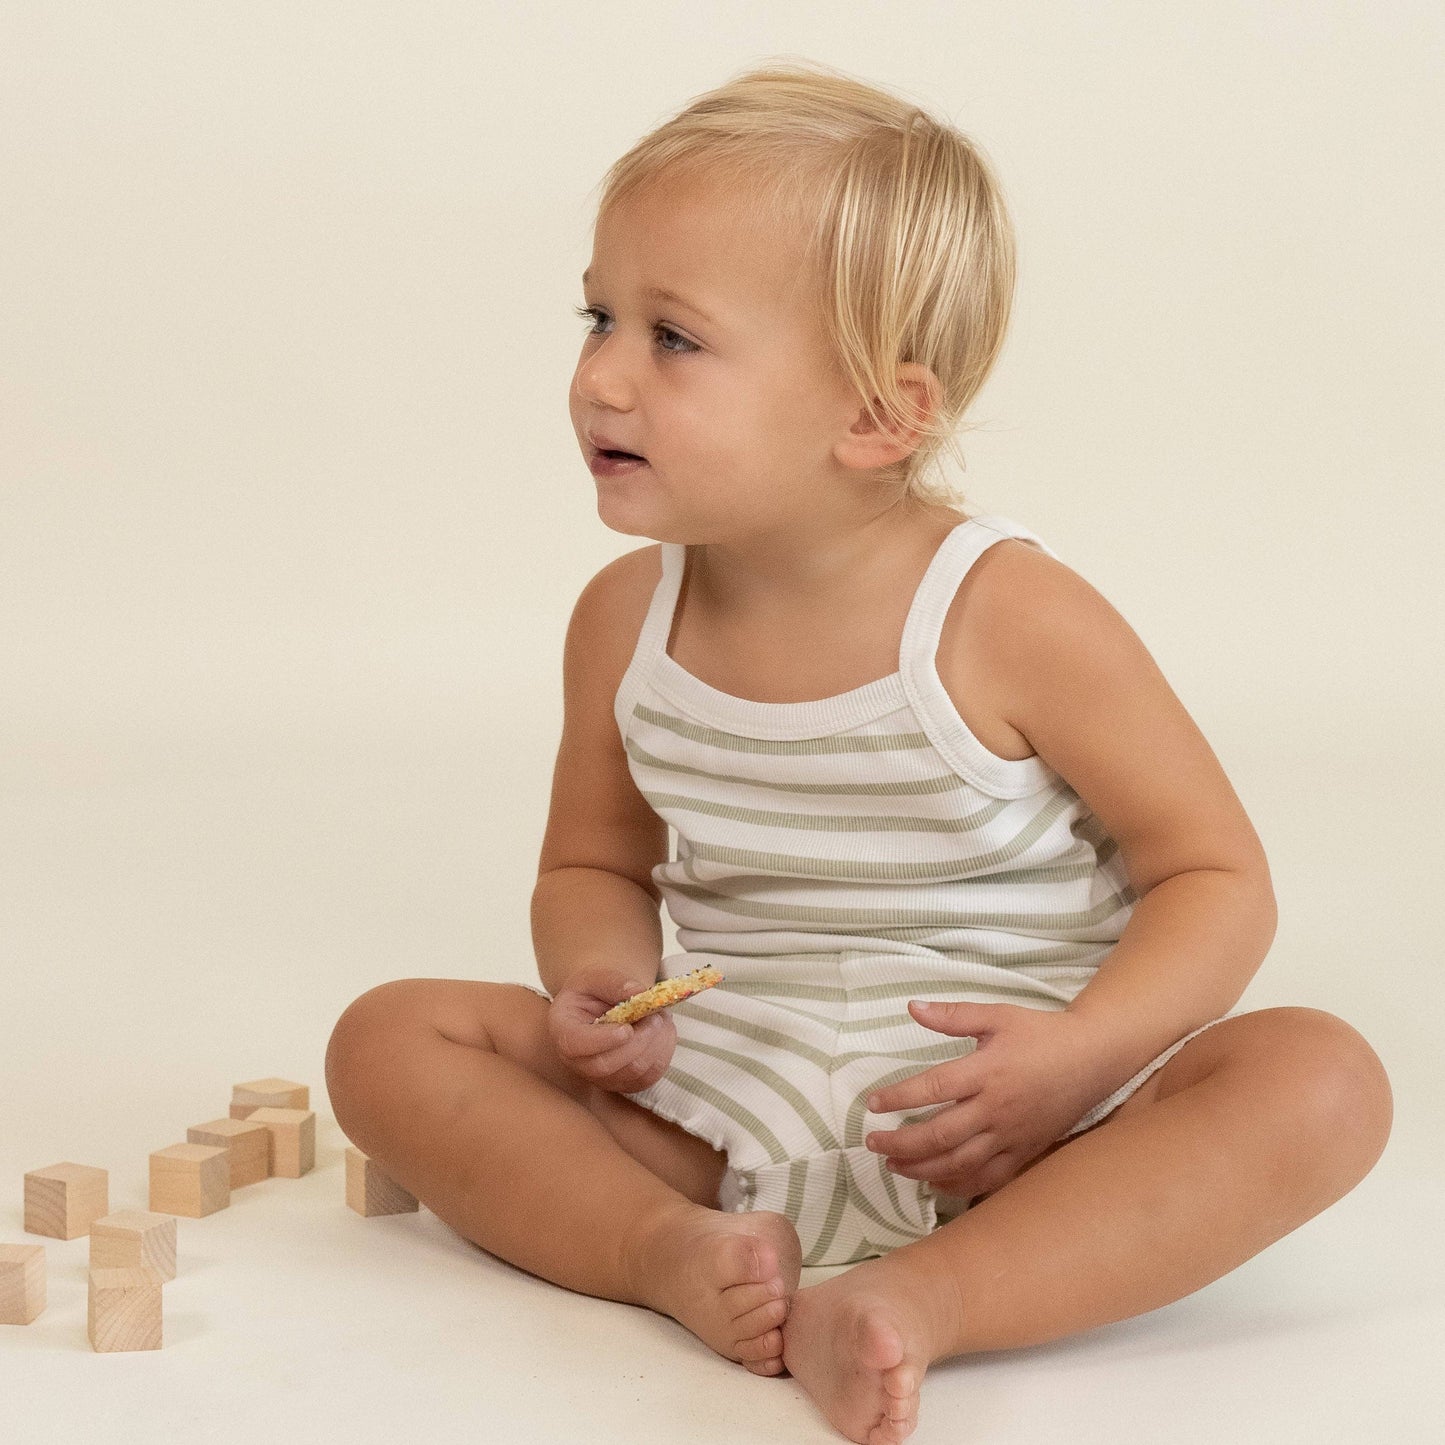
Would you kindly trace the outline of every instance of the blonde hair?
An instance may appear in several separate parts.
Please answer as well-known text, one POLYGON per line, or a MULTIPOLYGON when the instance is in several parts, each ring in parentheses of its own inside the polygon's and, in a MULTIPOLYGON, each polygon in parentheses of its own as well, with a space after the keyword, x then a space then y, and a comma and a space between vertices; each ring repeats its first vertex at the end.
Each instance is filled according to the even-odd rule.
POLYGON ((958 506, 964 496, 946 477, 939 461, 945 452, 967 467, 958 440, 964 414, 992 369, 1003 343, 1015 288, 1015 238, 999 183, 981 149, 957 128, 901 98, 815 62, 765 63, 704 94, 639 140, 604 175, 597 217, 664 174, 702 177, 725 185, 735 215, 793 230, 802 244, 805 286, 837 374, 853 384, 875 426, 920 433, 914 451, 879 474, 919 500, 958 506), (932 417, 923 416, 896 374, 900 364, 925 365, 938 378, 941 394, 932 417))

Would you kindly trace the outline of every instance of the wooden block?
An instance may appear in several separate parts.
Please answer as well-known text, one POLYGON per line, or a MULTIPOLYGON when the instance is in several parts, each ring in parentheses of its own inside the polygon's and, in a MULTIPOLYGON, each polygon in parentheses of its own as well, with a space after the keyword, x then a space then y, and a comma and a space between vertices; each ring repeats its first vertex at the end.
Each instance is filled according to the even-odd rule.
POLYGON ((202 1217, 230 1205, 229 1152, 225 1147, 179 1143, 154 1152, 149 1156, 150 1210, 175 1215, 202 1217))
POLYGON ((264 1123, 273 1133, 272 1170, 274 1177, 298 1178, 312 1169, 315 1161, 315 1113, 309 1110, 273 1107, 259 1107, 250 1114, 250 1123, 264 1123))
POLYGON ((232 1119, 246 1119, 257 1107, 268 1107, 309 1110, 309 1086, 281 1078, 267 1078, 234 1085, 229 1113, 232 1119))
POLYGON ((62 1162, 44 1169, 29 1172, 24 1177, 25 1231, 67 1240, 86 1235, 93 1220, 108 1213, 108 1173, 105 1169, 68 1162, 62 1162))
POLYGON ((90 1269, 153 1267, 167 1280, 176 1278, 177 1220, 170 1214, 132 1210, 113 1213, 95 1221, 91 1227, 89 1265, 90 1269))
POLYGON ((88 1337, 96 1352, 110 1352, 157 1349, 162 1348, 162 1275, 152 1267, 141 1266, 134 1268, 103 1268, 89 1270, 88 1337))
POLYGON ((264 1123, 257 1123, 249 1119, 221 1118, 187 1129, 187 1142, 227 1148, 229 1153, 230 1186, 232 1190, 269 1178, 272 1171, 272 1134, 264 1123))
POLYGON ((419 1200, 382 1171, 376 1163, 354 1146, 348 1145, 346 1152, 346 1203, 357 1213, 368 1217, 419 1211, 419 1200))
POLYGON ((47 1301, 46 1288, 47 1281, 45 1249, 44 1245, 18 1244, 0 1244, 0 1324, 29 1324, 44 1310, 47 1301))

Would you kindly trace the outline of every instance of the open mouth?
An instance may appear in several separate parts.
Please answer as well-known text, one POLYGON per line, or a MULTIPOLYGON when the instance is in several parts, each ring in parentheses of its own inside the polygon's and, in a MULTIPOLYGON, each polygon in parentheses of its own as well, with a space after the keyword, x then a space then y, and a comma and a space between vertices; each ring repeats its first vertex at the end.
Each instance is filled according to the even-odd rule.
POLYGON ((599 449, 598 455, 609 458, 620 460, 637 460, 641 461, 646 459, 639 455, 624 451, 604 449, 599 449))

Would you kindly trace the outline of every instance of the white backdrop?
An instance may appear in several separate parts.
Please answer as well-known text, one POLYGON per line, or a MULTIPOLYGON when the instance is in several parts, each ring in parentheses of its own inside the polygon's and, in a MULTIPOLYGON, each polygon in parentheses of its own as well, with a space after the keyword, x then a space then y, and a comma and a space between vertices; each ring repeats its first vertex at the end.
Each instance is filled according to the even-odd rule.
MULTIPOLYGON (((1371 1039, 1395 1080, 1396 1134, 1380 1167, 1337 1212, 1443 1180, 1435 1019, 1445 999, 1432 914, 1440 868, 1442 305, 1442 11, 1431 3, 726 5, 228 4, 0 3, 0 1241, 21 1241, 20 1174, 65 1158, 111 1168, 113 1207, 144 1205, 145 1154, 224 1110, 231 1082, 273 1074, 307 1080, 325 1113, 321 1058, 336 1015, 382 979, 418 975, 535 981, 527 915, 561 721, 561 641, 577 591, 604 562, 642 542, 605 529, 567 417, 567 388, 585 324, 573 317, 601 172, 644 131, 703 91, 770 56, 814 58, 904 93, 969 131, 998 168, 1020 237, 1020 281, 1010 341, 975 409, 964 484, 970 504, 1029 525, 1129 618, 1220 756, 1269 850, 1282 915, 1276 944, 1241 1006, 1299 1003, 1339 1012, 1371 1039)), ((1439 1255, 1411 1286, 1438 1305, 1439 1255)))

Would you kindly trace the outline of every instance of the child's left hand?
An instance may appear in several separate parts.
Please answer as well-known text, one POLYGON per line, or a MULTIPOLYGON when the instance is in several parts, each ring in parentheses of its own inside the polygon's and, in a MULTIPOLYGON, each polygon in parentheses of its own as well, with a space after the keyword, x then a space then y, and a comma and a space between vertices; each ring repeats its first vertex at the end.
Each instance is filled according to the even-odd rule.
POLYGON ((1098 1075, 1103 1060, 1097 1035, 1090 1024, 1070 1012, 1017 1006, 922 1002, 910 1002, 912 1016, 924 1026, 956 1037, 977 1037, 975 1052, 934 1066, 870 1095, 868 1108, 878 1114, 949 1103, 924 1121, 866 1135, 866 1146, 888 1156, 888 1166, 901 1176, 929 1181, 948 1194, 967 1198, 995 1190, 1022 1170, 1109 1092, 1098 1075))

